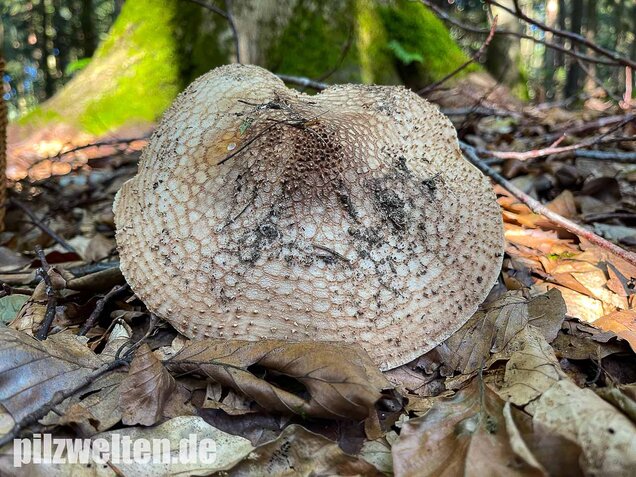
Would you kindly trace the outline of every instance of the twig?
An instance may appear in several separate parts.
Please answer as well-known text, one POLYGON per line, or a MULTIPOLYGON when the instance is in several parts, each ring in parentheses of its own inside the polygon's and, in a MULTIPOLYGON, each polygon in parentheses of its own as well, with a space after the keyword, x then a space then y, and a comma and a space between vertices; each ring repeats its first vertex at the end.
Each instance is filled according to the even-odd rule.
POLYGON ((471 58, 441 79, 425 87, 416 93, 423 96, 439 87, 442 84, 459 73, 474 62, 479 60, 494 37, 498 19, 495 15, 488 36, 477 52, 471 56, 471 58))
MULTIPOLYGON (((565 54, 591 63, 602 64, 612 66, 617 66, 617 63, 614 61, 597 58, 568 49, 560 45, 536 38, 530 35, 513 31, 505 30, 496 30, 497 34, 517 37, 522 39, 526 39, 545 46, 552 49, 559 51, 565 54)), ((439 18, 452 24, 463 30, 473 33, 484 34, 488 34, 489 30, 465 24, 460 22, 449 15, 432 2, 428 0, 419 0, 425 5, 433 11, 439 18)))
POLYGON ((616 63, 624 66, 628 66, 632 68, 636 68, 636 63, 630 59, 622 56, 618 53, 600 46, 592 41, 579 34, 551 27, 528 16, 520 8, 518 0, 513 0, 515 8, 514 10, 503 5, 493 0, 486 0, 487 3, 494 5, 508 12, 526 22, 537 27, 542 30, 583 45, 601 55, 611 59, 616 63))
POLYGON ((189 1, 209 10, 217 14, 226 20, 231 31, 232 32, 234 44, 236 52, 236 62, 241 63, 240 55, 238 30, 237 29, 234 22, 232 12, 232 0, 226 0, 226 12, 215 5, 202 0, 189 0, 189 1))
POLYGON ((99 318, 105 307, 107 303, 111 300, 115 298, 124 292, 128 289, 128 284, 123 284, 125 285, 116 286, 111 289, 104 297, 97 301, 96 305, 93 311, 83 326, 78 334, 80 336, 86 335, 89 330, 93 327, 99 318))
POLYGON ((329 84, 323 82, 317 81, 304 77, 295 76, 283 74, 276 74, 282 81, 300 86, 307 87, 314 89, 318 91, 321 91, 329 87, 329 84))
POLYGON ((619 163, 636 164, 636 152, 603 151, 579 149, 574 152, 574 156, 576 157, 600 160, 605 160, 619 163))
POLYGON ((631 264, 636 266, 636 254, 628 251, 601 237, 581 226, 552 211, 514 185, 485 163, 478 155, 476 149, 472 146, 460 141, 460 146, 466 155, 469 161, 485 174, 490 177, 498 184, 505 188, 523 203, 529 207, 533 212, 544 216, 552 222, 600 247, 610 251, 631 264))
POLYGON ((124 359, 120 359, 111 362, 97 369, 96 371, 85 377, 75 386, 66 390, 61 390, 55 393, 50 401, 45 405, 27 415, 16 423, 11 430, 0 439, 0 447, 1 447, 15 439, 24 428, 35 423, 52 411, 60 403, 94 381, 101 376, 128 362, 124 359))
POLYGON ((52 323, 55 318, 57 302, 57 296, 50 277, 49 272, 51 268, 47 261, 43 251, 40 246, 36 246, 36 251, 41 263, 41 267, 37 270, 37 274, 41 277, 45 285, 45 290, 47 297, 47 305, 43 321, 40 327, 34 337, 39 340, 44 340, 47 336, 52 323))
POLYGON ((522 161, 535 158, 544 157, 549 155, 575 151, 603 143, 606 136, 619 129, 634 119, 631 115, 626 115, 621 122, 615 125, 608 131, 597 137, 573 145, 560 147, 555 147, 565 136, 565 134, 561 135, 550 147, 521 152, 509 151, 491 151, 478 149, 479 153, 488 155, 500 159, 514 159, 522 161))
POLYGON ((46 225, 24 204, 17 199, 13 198, 9 198, 9 203, 19 208, 30 218, 34 225, 41 229, 45 233, 48 235, 56 242, 69 252, 76 253, 76 250, 72 246, 56 233, 52 230, 46 225))

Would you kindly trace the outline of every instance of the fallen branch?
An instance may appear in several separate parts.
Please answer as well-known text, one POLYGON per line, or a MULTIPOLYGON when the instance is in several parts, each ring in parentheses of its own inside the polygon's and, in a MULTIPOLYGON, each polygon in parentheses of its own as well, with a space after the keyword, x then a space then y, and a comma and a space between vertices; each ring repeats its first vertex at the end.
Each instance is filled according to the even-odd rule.
POLYGON ((47 306, 42 324, 34 336, 39 340, 44 340, 47 336, 52 323, 55 318, 57 303, 57 295, 50 276, 49 272, 51 268, 47 261, 44 253, 41 247, 37 246, 36 251, 41 263, 41 265, 37 272, 45 284, 45 290, 47 298, 47 306))
POLYGON ((24 204, 17 199, 13 198, 9 198, 9 203, 17 207, 23 211, 31 220, 33 224, 39 228, 67 251, 72 253, 76 253, 76 251, 70 244, 51 229, 46 225, 24 204))
POLYGON ((636 163, 636 152, 605 151, 589 150, 581 149, 574 152, 574 156, 576 157, 600 160, 605 160, 620 163, 632 164, 636 163))
POLYGON ((0 448, 15 439, 25 427, 36 423, 54 409, 60 403, 93 382, 101 376, 123 365, 128 363, 128 359, 118 359, 103 366, 84 378, 73 388, 57 392, 50 401, 44 406, 29 414, 19 421, 15 423, 12 429, 0 439, 0 448))
POLYGON ((86 335, 89 330, 93 327, 101 315, 105 307, 110 301, 118 296, 124 292, 128 289, 128 284, 123 284, 125 285, 116 286, 111 289, 104 297, 97 301, 95 308, 83 326, 78 334, 80 336, 86 335))
POLYGON ((631 264, 636 266, 636 254, 626 250, 619 246, 599 236, 585 228, 566 218, 554 212, 524 192, 506 179, 484 162, 479 156, 476 149, 472 146, 460 141, 460 145, 468 160, 486 175, 493 179, 497 183, 506 189, 535 213, 542 215, 555 224, 567 230, 572 233, 584 238, 595 245, 610 251, 631 264))
POLYGON ((329 84, 323 82, 317 81, 304 77, 295 76, 283 74, 277 74, 276 76, 280 78, 283 81, 287 83, 310 88, 321 91, 329 87, 329 84))

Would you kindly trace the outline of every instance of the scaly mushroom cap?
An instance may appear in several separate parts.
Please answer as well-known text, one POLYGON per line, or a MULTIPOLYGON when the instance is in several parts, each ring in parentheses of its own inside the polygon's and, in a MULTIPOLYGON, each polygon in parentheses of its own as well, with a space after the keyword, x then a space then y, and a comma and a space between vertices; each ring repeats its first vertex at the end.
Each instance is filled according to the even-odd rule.
POLYGON ((164 117, 141 158, 138 175, 124 185, 114 204, 122 272, 135 292, 151 310, 188 337, 217 337, 256 340, 263 338, 359 342, 383 370, 402 365, 436 346, 464 324, 488 293, 500 270, 503 248, 502 217, 488 180, 461 156, 453 126, 437 108, 402 87, 347 85, 331 87, 313 97, 288 89, 275 75, 256 66, 228 65, 216 69, 196 80, 176 101, 164 117))

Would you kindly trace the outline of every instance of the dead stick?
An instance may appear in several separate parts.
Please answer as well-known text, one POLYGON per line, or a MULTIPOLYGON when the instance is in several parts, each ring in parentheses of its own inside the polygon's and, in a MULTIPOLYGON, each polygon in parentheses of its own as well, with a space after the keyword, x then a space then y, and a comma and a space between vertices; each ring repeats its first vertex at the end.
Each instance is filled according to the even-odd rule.
POLYGON ((0 438, 0 448, 17 437, 24 428, 37 422, 55 408, 60 403, 93 382, 101 376, 125 364, 128 364, 128 361, 124 359, 116 360, 104 365, 85 377, 81 379, 77 385, 69 389, 57 391, 48 403, 32 412, 17 422, 9 432, 0 438))
POLYGON ((40 275, 45 285, 45 289, 47 297, 47 306, 42 324, 36 333, 35 338, 39 340, 44 340, 47 336, 52 323, 55 318, 57 302, 57 297, 56 292, 53 286, 51 278, 49 274, 50 268, 43 251, 38 245, 36 248, 36 252, 41 262, 41 266, 36 273, 40 275))
POLYGON ((76 253, 76 250, 72 246, 56 233, 46 225, 24 204, 18 200, 14 198, 9 198, 9 203, 19 208, 30 218, 34 225, 35 225, 48 235, 55 241, 59 244, 66 250, 72 253, 76 253))
POLYGON ((128 284, 123 284, 125 285, 116 286, 107 293, 104 297, 97 301, 95 308, 83 326, 78 335, 83 336, 93 327, 99 318, 105 307, 108 302, 125 291, 128 287, 128 284))
POLYGON ((636 267, 636 254, 628 251, 554 212, 533 198, 511 183, 485 163, 478 155, 476 149, 472 146, 460 141, 460 146, 466 155, 469 161, 485 174, 490 177, 498 184, 506 189, 534 212, 544 216, 552 222, 600 247, 610 251, 636 267))

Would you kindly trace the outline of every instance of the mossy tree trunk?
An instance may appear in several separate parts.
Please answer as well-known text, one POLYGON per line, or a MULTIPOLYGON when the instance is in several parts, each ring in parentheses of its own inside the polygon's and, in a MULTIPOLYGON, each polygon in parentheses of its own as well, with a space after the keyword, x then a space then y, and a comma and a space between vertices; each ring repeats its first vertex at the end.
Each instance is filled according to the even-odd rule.
MULTIPOLYGON (((441 21, 420 3, 402 0, 291 0, 234 0, 233 15, 238 32, 241 62, 261 65, 275 72, 298 75, 334 82, 357 82, 387 84, 404 83, 416 89, 443 77, 467 59, 441 21)), ((88 132, 98 134, 131 122, 155 121, 168 106, 180 90, 196 77, 216 66, 234 61, 236 55, 232 34, 224 18, 185 0, 127 0, 108 37, 97 49, 91 62, 57 94, 24 120, 30 122, 36 120, 62 120, 88 132)))

